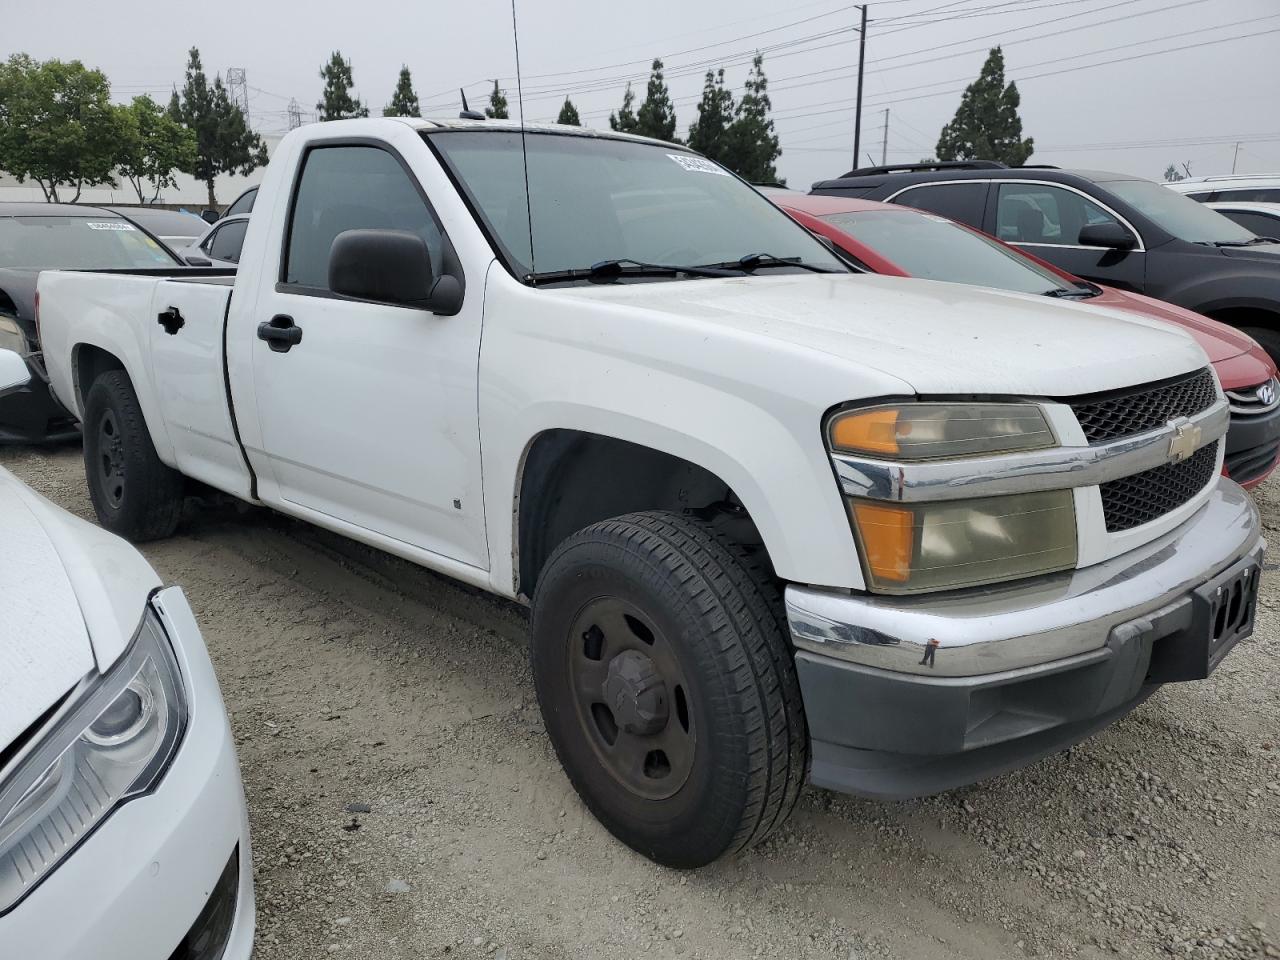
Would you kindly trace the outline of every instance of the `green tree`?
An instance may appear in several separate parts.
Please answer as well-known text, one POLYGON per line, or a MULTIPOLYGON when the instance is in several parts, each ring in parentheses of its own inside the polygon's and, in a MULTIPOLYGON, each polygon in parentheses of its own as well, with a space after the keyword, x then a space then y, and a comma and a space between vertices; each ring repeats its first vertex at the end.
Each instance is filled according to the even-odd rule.
POLYGON ((135 98, 128 106, 117 107, 122 123, 118 169, 134 188, 140 204, 148 202, 146 194, 150 192, 150 202, 156 202, 163 187, 176 187, 175 170, 189 169, 194 163, 196 151, 196 136, 171 117, 169 113, 146 94, 135 98), (150 184, 151 190, 144 189, 145 184, 150 184))
POLYGON ((625 90, 621 108, 616 114, 611 112, 609 118, 610 128, 615 131, 627 133, 635 132, 637 127, 637 118, 633 108, 635 96, 629 81, 625 90))
POLYGON ((734 100, 732 92, 725 87, 723 67, 715 72, 707 71, 702 97, 697 107, 698 117, 689 128, 688 145, 693 149, 718 162, 724 163, 728 149, 728 129, 734 114, 734 100))
POLYGON ((343 58, 339 51, 334 50, 329 61, 318 73, 325 84, 322 96, 316 107, 322 121, 367 117, 368 109, 359 99, 352 96, 353 76, 351 63, 343 58))
POLYGON ((219 75, 211 87, 204 73, 198 49, 193 47, 190 51, 185 81, 180 100, 176 92, 171 98, 168 110, 171 116, 175 106, 181 123, 195 135, 196 149, 194 161, 183 170, 207 185, 209 207, 217 207, 213 181, 219 174, 236 172, 247 176, 254 168, 267 164, 267 151, 259 136, 253 132, 239 106, 231 102, 219 75))
POLYGON ((756 53, 744 87, 744 91, 735 109, 733 122, 729 126, 725 136, 726 146, 722 162, 740 176, 752 183, 771 183, 779 181, 774 163, 782 153, 773 122, 769 117, 772 103, 767 91, 767 81, 763 69, 763 55, 756 53))
POLYGON ((16 54, 0 65, 0 167, 21 182, 31 179, 39 185, 47 201, 58 202, 65 198, 60 188, 75 188, 69 202, 77 202, 85 185, 116 184, 112 174, 116 164, 122 125, 120 113, 111 103, 108 80, 100 71, 88 69, 79 61, 36 61, 25 54, 16 54))
POLYGON ((413 87, 409 67, 402 65, 395 90, 390 102, 383 110, 383 116, 390 117, 396 116, 409 117, 421 117, 418 97, 413 87))
POLYGON ((669 142, 678 142, 675 132, 676 128, 676 116, 663 73, 663 62, 659 59, 655 59, 652 64, 645 100, 637 112, 635 133, 669 142))
POLYGON ((1021 98, 1015 83, 1005 84, 1002 48, 992 48, 977 79, 966 88, 954 118, 942 128, 936 149, 939 160, 990 159, 1014 166, 1022 166, 1033 152, 1033 138, 1022 139, 1022 123, 1018 113, 1021 98))
POLYGON ((489 99, 489 104, 485 110, 485 115, 490 118, 497 119, 509 119, 508 102, 496 79, 489 99))
POLYGON ((1180 172, 1175 164, 1169 164, 1164 173, 1164 180, 1167 182, 1176 182, 1185 179, 1184 175, 1180 172))
POLYGON ((568 125, 581 125, 579 114, 577 110, 568 97, 567 96, 557 118, 557 123, 568 125))

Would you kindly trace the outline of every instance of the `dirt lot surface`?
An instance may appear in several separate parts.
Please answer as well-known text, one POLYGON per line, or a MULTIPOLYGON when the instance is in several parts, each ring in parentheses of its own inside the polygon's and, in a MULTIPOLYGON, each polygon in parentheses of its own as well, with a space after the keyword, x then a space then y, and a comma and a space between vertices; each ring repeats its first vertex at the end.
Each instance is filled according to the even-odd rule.
MULTIPOLYGON (((197 510, 174 538, 143 550, 166 582, 184 586, 213 655, 237 739, 252 823, 259 914, 257 957, 267 960, 346 958, 838 958, 1173 957, 1280 958, 1280 574, 1267 572, 1257 634, 1235 650, 1209 682, 1167 687, 1117 726, 1066 753, 999 780, 922 801, 886 805, 807 789, 790 824, 763 847, 695 873, 658 868, 617 844, 586 814, 555 762, 538 714, 526 662, 523 611, 391 558, 263 511, 197 510)), ((78 448, 0 450, 0 462, 56 503, 91 518, 78 448)), ((1279 482, 1258 497, 1273 543, 1280 532, 1279 482)))

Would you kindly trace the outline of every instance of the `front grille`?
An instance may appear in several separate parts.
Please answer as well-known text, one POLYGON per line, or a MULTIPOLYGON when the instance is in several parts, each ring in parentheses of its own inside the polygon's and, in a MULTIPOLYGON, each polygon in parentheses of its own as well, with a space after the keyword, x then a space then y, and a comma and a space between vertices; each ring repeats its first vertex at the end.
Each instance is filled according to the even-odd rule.
POLYGON ((1225 457, 1225 465, 1227 474, 1238 483, 1247 483, 1264 475, 1275 462, 1280 452, 1280 439, 1257 446, 1227 453, 1225 457))
POLYGON ((1227 390, 1226 394, 1232 413, 1245 416, 1254 416, 1269 412, 1280 405, 1280 386, 1275 379, 1269 379, 1261 384, 1236 390, 1227 390))
POLYGON ((1124 390, 1075 398, 1067 401, 1075 413, 1089 443, 1096 444, 1162 427, 1177 417, 1189 417, 1211 406, 1217 397, 1215 382, 1209 367, 1171 380, 1124 390))
POLYGON ((1185 461, 1165 464, 1137 474, 1100 484, 1106 529, 1110 533, 1128 530, 1157 519, 1191 500, 1214 478, 1219 442, 1213 442, 1201 448, 1185 461))

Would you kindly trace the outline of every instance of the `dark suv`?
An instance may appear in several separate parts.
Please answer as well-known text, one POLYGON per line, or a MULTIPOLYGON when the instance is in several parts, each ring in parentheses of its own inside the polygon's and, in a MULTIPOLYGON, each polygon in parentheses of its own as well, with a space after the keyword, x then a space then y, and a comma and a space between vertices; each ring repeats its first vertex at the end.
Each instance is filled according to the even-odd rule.
POLYGON ((1280 364, 1280 244, 1260 238, 1220 214, 1157 183, 1122 174, 1041 167, 1010 168, 991 160, 860 168, 839 178, 814 183, 813 194, 866 198, 903 204, 967 223, 1086 279, 1156 297, 1226 322, 1251 334, 1280 364))

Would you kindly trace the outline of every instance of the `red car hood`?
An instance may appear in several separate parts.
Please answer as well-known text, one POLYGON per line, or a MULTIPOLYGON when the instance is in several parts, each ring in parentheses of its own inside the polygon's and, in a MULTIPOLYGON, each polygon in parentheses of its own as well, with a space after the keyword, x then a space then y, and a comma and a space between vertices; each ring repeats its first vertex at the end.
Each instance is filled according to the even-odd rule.
POLYGON ((1134 293, 1102 286, 1103 293, 1089 302, 1123 309, 1164 320, 1185 329, 1203 349, 1214 366, 1224 389, 1237 389, 1259 384, 1277 375, 1276 366, 1262 348, 1251 338, 1230 326, 1172 304, 1134 293))

